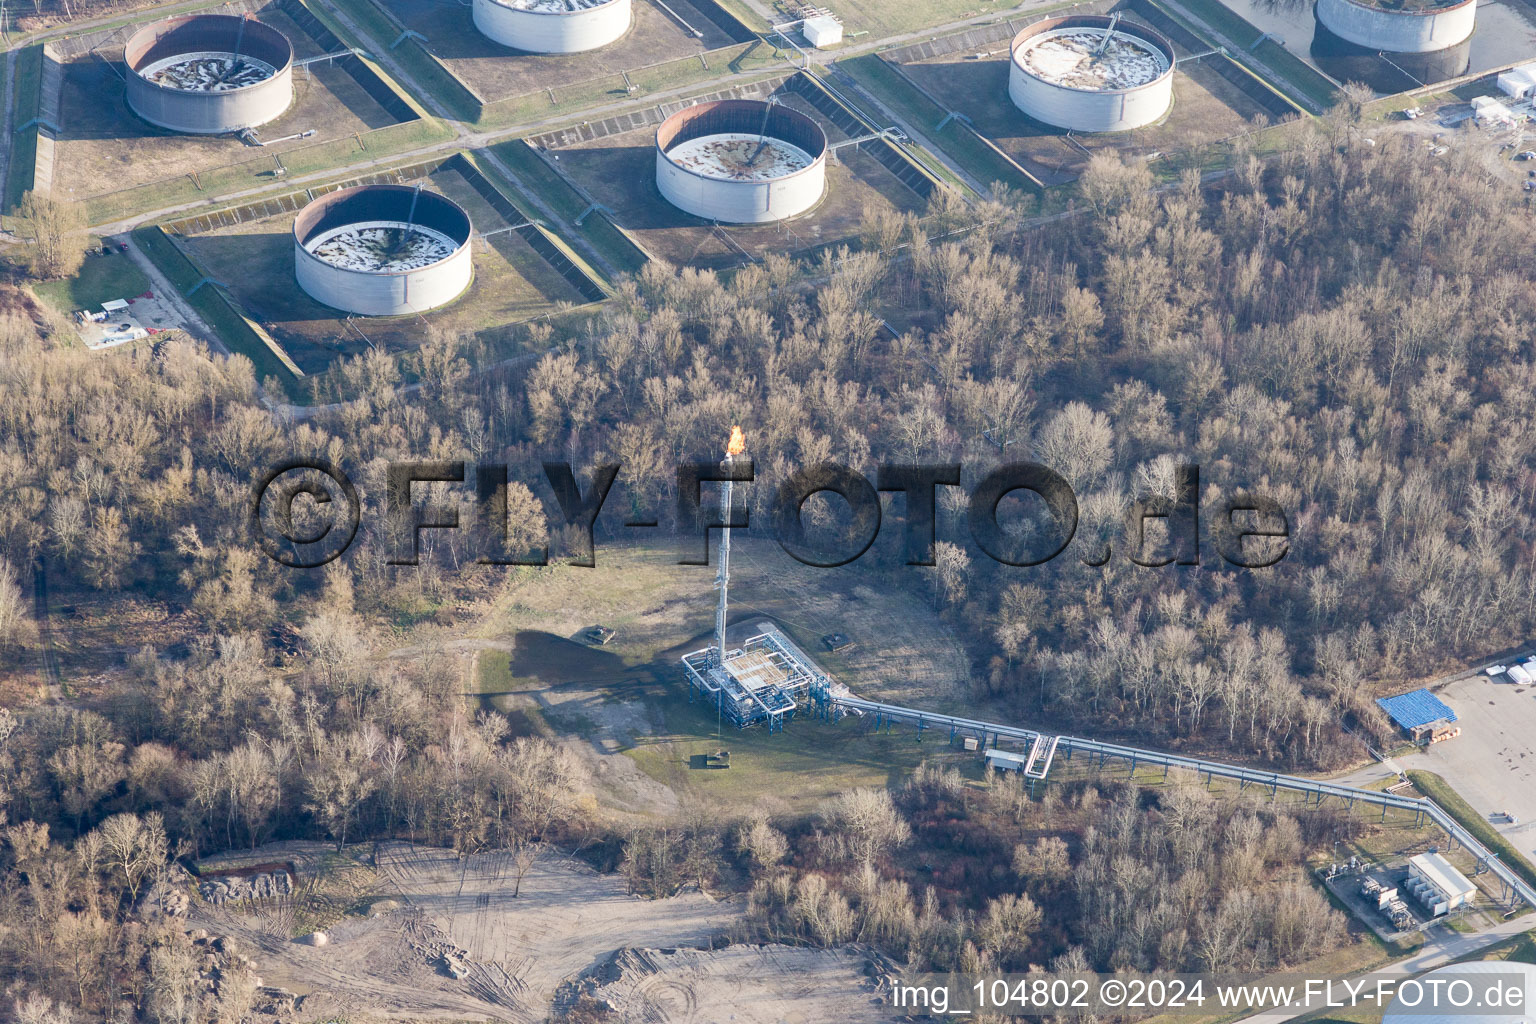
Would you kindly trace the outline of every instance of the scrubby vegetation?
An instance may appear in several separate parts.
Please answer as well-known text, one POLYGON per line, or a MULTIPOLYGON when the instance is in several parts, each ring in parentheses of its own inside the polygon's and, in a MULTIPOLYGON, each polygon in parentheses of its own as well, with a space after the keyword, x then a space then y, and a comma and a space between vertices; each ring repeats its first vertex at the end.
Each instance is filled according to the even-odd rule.
MULTIPOLYGON (((470 716, 438 651, 379 661, 386 632, 507 585, 506 569, 478 564, 467 533, 426 532, 420 567, 390 566, 382 533, 385 463, 438 457, 505 462, 526 486, 509 501, 519 543, 572 549, 538 463, 622 461, 626 476, 598 530, 612 544, 633 512, 673 516, 672 463, 715 454, 732 423, 746 427, 760 475, 747 500, 764 520, 775 484, 794 469, 833 459, 870 474, 879 462, 962 462, 967 486, 1003 460, 1039 459, 1071 481, 1083 512, 1075 547, 1044 567, 1011 569, 968 548, 953 492, 943 497, 937 566, 914 569, 882 547, 860 565, 879 586, 925 587, 974 652, 975 705, 1160 745, 1201 746, 1292 768, 1337 766, 1386 729, 1371 701, 1384 681, 1530 636, 1536 617, 1529 536, 1536 521, 1536 421, 1528 412, 1536 297, 1529 271, 1530 214, 1466 157, 1435 158, 1407 142, 1358 147, 1332 122, 1211 186, 1191 177, 1157 192, 1146 169, 1096 159, 1072 216, 1026 226, 1030 205, 1003 193, 973 209, 940 205, 935 238, 905 217, 870 222, 871 251, 830 253, 810 266, 777 257, 724 278, 652 264, 569 338, 531 328, 537 365, 478 374, 474 339, 434 335, 401 361, 376 352, 337 368, 302 414, 266 405, 250 365, 170 341, 144 359, 104 359, 44 340, 23 302, 0 303, 0 656, 14 669, 37 663, 41 640, 26 591, 40 563, 52 588, 164 606, 179 626, 109 669, 109 697, 0 710, 0 972, 29 1022, 59 1019, 53 1000, 98 1017, 122 1007, 161 1022, 242 1011, 189 1004, 176 934, 136 926, 134 901, 167 858, 299 836, 349 843, 390 834, 469 849, 581 842, 611 852, 641 894, 662 895, 687 882, 750 888, 753 933, 826 944, 861 938, 930 966, 1267 967, 1294 964, 1342 941, 1341 921, 1294 865, 1323 835, 1312 818, 1209 803, 1198 791, 1083 785, 1032 803, 1003 783, 977 789, 927 769, 898 793, 852 791, 808 821, 696 819, 617 836, 603 832, 570 754, 547 740, 511 737, 500 715, 470 716), (1206 498, 1251 488, 1274 496, 1292 524, 1289 554, 1269 570, 1134 566, 1122 521, 1137 495, 1171 496, 1178 463, 1199 463, 1206 498), (360 542, 324 571, 286 571, 255 551, 245 521, 252 483, 277 461, 297 454, 345 465, 364 497, 360 542)), ((834 503, 807 506, 826 539, 847 527, 834 503)))

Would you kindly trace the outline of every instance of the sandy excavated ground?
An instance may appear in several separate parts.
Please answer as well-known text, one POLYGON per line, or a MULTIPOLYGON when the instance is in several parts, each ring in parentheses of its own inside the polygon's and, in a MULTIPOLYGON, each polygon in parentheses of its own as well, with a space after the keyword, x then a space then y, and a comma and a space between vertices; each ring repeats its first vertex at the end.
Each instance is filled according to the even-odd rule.
MULTIPOLYGON (((653 1022, 874 1020, 875 984, 862 976, 868 955, 856 950, 815 950, 746 946, 711 952, 701 949, 741 916, 741 905, 692 891, 663 901, 630 897, 621 876, 598 874, 584 864, 550 850, 541 854, 523 879, 519 897, 512 897, 517 868, 506 853, 459 857, 449 850, 390 843, 378 847, 376 872, 357 869, 373 879, 371 916, 349 916, 325 930, 330 942, 319 948, 293 940, 293 908, 270 900, 251 908, 194 902, 186 923, 232 939, 254 962, 264 984, 302 996, 297 1016, 307 1020, 340 1014, 350 1020, 369 1019, 545 1021, 562 985, 592 974, 629 946, 657 950, 655 979, 640 970, 607 974, 614 1002, 637 1007, 636 1015, 618 1018, 653 1022), (451 977, 450 961, 464 976, 451 977)), ((286 843, 239 856, 239 862, 293 861, 299 875, 299 903, 318 864, 331 860, 322 844, 286 843)))
POLYGON ((729 1021, 733 1024, 856 1024, 897 1019, 886 1006, 875 981, 864 975, 868 958, 852 950, 820 950, 772 944, 756 946, 735 946, 720 950, 624 949, 571 989, 606 1004, 618 1021, 700 1024, 729 1021))

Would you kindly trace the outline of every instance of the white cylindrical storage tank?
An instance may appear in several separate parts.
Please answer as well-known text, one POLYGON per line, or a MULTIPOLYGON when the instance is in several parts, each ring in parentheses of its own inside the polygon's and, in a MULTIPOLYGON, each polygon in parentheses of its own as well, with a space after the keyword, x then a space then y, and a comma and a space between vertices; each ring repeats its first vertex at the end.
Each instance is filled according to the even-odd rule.
POLYGON ((220 134, 255 127, 280 117, 293 101, 292 74, 293 48, 282 32, 253 18, 219 14, 180 16, 152 24, 133 34, 125 45, 126 97, 129 108, 146 121, 174 131, 197 134, 220 134))
POLYGON ((819 125, 807 115, 769 101, 730 99, 697 104, 672 115, 658 127, 655 146, 658 189, 671 204, 695 216, 725 223, 760 223, 781 220, 806 212, 820 201, 826 186, 827 137, 819 125))
POLYGON ((520 51, 543 54, 576 53, 604 46, 622 37, 631 26, 632 0, 472 0, 472 15, 475 26, 483 35, 500 44, 520 51))
POLYGON ((382 316, 418 313, 444 305, 462 295, 473 279, 471 222, 463 209, 442 195, 414 187, 398 185, 366 185, 338 190, 314 200, 301 211, 293 226, 296 279, 305 292, 325 305, 363 315, 382 316))
POLYGON ((1109 132, 1140 128, 1163 118, 1171 106, 1175 55, 1170 41, 1149 28, 1099 15, 1075 15, 1043 20, 1023 29, 1011 42, 1009 98, 1026 115, 1045 124, 1076 131, 1109 132))
POLYGON ((1395 980, 1395 993, 1382 1018, 1382 1024, 1528 1024, 1536 1014, 1531 1009, 1536 1003, 1536 965, 1507 960, 1488 960, 1453 964, 1438 968, 1416 979, 1395 980))
POLYGON ((1371 50, 1398 53, 1421 53, 1435 51, 1457 45, 1471 37, 1475 22, 1476 0, 1453 0, 1439 3, 1429 0, 1317 0, 1315 12, 1318 21, 1338 37, 1371 50))

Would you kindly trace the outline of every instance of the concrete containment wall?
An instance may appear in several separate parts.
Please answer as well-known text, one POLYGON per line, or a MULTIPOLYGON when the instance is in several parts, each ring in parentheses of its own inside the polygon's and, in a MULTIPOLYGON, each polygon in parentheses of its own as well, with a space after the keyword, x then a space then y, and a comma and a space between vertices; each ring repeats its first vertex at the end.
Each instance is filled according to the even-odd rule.
POLYGON ((1027 66, 1022 55, 1041 35, 1065 28, 1109 29, 1111 18, 1097 15, 1076 15, 1044 20, 1029 26, 1015 36, 1011 45, 1009 96, 1014 105, 1030 117, 1047 125, 1083 132, 1108 132, 1129 130, 1149 125, 1164 117, 1171 105, 1175 58, 1172 43, 1151 29, 1122 20, 1114 25, 1115 34, 1127 36, 1159 55, 1167 70, 1143 84, 1123 89, 1094 89, 1075 87, 1042 76, 1027 66))
POLYGON ((553 10, 521 9, 496 0, 472 0, 472 15, 475 26, 485 36, 502 45, 525 52, 553 54, 582 52, 606 45, 622 37, 629 30, 632 15, 631 0, 611 0, 578 10, 553 10))
POLYGON ((826 189, 827 136, 812 118, 782 105, 756 100, 722 100, 694 105, 669 117, 658 128, 656 138, 657 185, 663 196, 676 207, 696 216, 725 223, 762 223, 794 217, 816 206, 826 189), (667 154, 685 142, 711 135, 760 133, 792 145, 812 157, 809 165, 778 177, 743 180, 713 176, 679 165, 667 154))
POLYGON ((335 191, 308 204, 296 219, 293 228, 296 279, 306 293, 327 306, 363 315, 380 316, 416 313, 436 308, 458 298, 473 282, 472 225, 461 207, 437 193, 399 185, 366 185, 335 191), (450 255, 432 264, 401 271, 367 271, 340 267, 311 253, 306 247, 312 240, 350 224, 365 224, 379 221, 412 223, 447 236, 458 245, 450 255))
POLYGON ((293 101, 292 75, 293 49, 288 39, 276 29, 252 18, 229 15, 190 15, 154 23, 136 32, 125 45, 126 97, 129 107, 147 122, 175 131, 196 134, 221 134, 258 126, 280 117, 293 101), (273 76, 247 86, 221 91, 193 91, 174 88, 148 80, 140 71, 156 63, 183 53, 192 54, 208 52, 244 54, 275 68, 273 76))
POLYGON ((1475 22, 1476 0, 1463 0, 1455 5, 1421 11, 1389 10, 1352 0, 1317 0, 1316 17, 1332 33, 1348 42, 1373 50, 1395 53, 1426 53, 1454 46, 1471 37, 1475 22))

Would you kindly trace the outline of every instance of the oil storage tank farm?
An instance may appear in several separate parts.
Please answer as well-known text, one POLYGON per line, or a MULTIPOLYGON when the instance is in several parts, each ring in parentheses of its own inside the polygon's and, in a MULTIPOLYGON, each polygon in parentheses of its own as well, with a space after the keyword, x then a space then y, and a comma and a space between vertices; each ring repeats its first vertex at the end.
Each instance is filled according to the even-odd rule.
POLYGON ((1339 38, 1370 50, 1397 53, 1427 53, 1455 46, 1470 38, 1475 24, 1476 0, 1317 0, 1315 16, 1322 25, 1339 38))
POLYGON ((471 223, 464 210, 445 196, 416 187, 397 185, 365 185, 334 191, 315 200, 302 209, 293 226, 296 280, 306 293, 327 306, 363 315, 388 316, 423 312, 455 300, 469 287, 473 277, 471 223))
POLYGON ((629 30, 632 14, 632 0, 472 0, 472 17, 476 28, 494 42, 521 51, 540 54, 568 54, 594 49, 616 41, 629 30))
POLYGON ((1023 113, 1047 125, 1083 132, 1112 132, 1140 128, 1160 120, 1171 107, 1175 58, 1171 42, 1152 29, 1122 21, 1118 16, 1076 15, 1042 20, 1023 29, 1011 42, 1009 97, 1023 113))
POLYGON ((658 188, 665 199, 683 211, 708 220, 740 224, 778 221, 806 212, 819 202, 826 188, 827 135, 811 117, 775 102, 736 99, 700 103, 673 114, 658 127, 655 145, 658 188))
POLYGON ((221 134, 256 127, 283 115, 293 100, 292 76, 293 50, 290 41, 279 30, 249 17, 219 14, 182 16, 150 24, 133 34, 125 45, 124 57, 127 104, 138 116, 151 123, 174 131, 195 134, 221 134))

